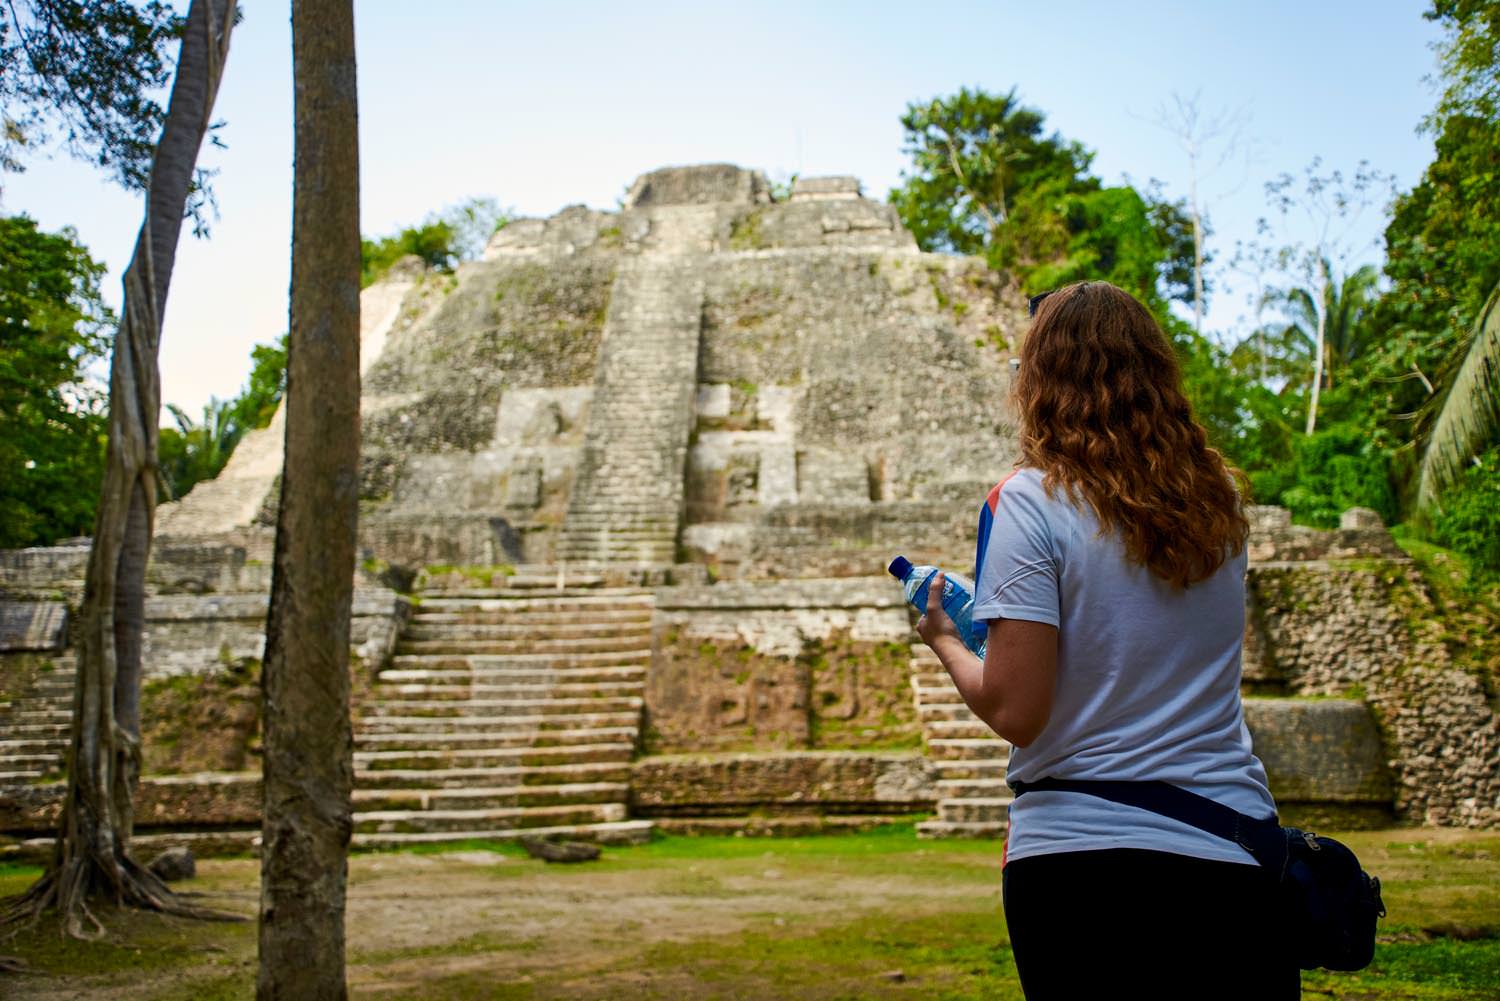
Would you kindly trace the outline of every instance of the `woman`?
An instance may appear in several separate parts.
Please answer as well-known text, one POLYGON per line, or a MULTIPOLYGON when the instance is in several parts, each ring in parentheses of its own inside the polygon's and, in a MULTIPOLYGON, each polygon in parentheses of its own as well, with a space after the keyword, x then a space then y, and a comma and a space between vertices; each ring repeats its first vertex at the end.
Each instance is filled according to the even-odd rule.
MULTIPOLYGON (((1170 782, 1259 819, 1276 814, 1263 767, 1253 754, 1239 696, 1247 527, 1234 477, 1190 413, 1171 346, 1151 315, 1129 295, 1105 282, 1084 282, 1039 297, 1014 384, 1021 425, 1019 466, 990 495, 992 517, 977 573, 974 619, 988 623, 988 646, 983 662, 965 648, 950 618, 934 602, 917 627, 973 711, 1013 745, 1007 778, 1022 783, 1048 779, 1170 782)), ((1272 878, 1244 848, 1164 815, 1077 791, 1037 790, 1016 798, 1011 808, 1002 880, 1004 904, 1015 959, 1027 999, 1125 996, 1274 999, 1299 997, 1299 970, 1276 945, 1272 878)))

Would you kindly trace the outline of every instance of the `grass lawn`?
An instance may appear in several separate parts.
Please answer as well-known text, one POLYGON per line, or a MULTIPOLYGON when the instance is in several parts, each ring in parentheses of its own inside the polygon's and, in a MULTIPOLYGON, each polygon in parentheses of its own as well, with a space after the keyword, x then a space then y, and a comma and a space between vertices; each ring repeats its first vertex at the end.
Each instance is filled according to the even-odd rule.
MULTIPOLYGON (((362 854, 351 858, 347 966, 352 997, 385 999, 582 998, 1011 999, 1021 998, 1000 905, 998 844, 918 841, 909 825, 869 833, 796 839, 665 838, 640 847, 609 849, 598 863, 549 867, 498 843, 448 846, 442 851, 362 854)), ((1382 881, 1388 910, 1374 965, 1358 974, 1305 973, 1303 997, 1363 999, 1492 999, 1500 997, 1500 833, 1403 828, 1340 835, 1382 881)), ((47 923, 0 942, 0 953, 23 957, 35 973, 0 977, 0 996, 26 1001, 80 998, 208 1000, 253 997, 255 924, 211 924, 102 912, 111 934, 101 943, 71 943, 47 923)), ((198 878, 184 885, 211 904, 254 918, 259 868, 253 859, 202 861, 198 878)), ((0 868, 0 894, 22 890, 38 871, 0 868)), ((1150 998, 1149 985, 1122 985, 1123 996, 1150 998)))

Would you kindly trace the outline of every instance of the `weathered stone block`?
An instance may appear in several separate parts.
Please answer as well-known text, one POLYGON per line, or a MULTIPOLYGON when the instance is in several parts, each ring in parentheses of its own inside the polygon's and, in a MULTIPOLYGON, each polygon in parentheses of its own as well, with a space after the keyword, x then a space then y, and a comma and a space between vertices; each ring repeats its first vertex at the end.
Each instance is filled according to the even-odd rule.
POLYGON ((936 799, 934 770, 918 752, 790 752, 751 754, 649 756, 632 765, 631 808, 639 816, 697 815, 781 808, 814 811, 873 813, 930 809, 936 799))
POLYGON ((1389 805, 1394 789, 1380 737, 1368 706, 1357 700, 1321 699, 1317 700, 1249 698, 1244 701, 1246 722, 1254 741, 1255 752, 1267 769, 1273 795, 1281 802, 1369 803, 1389 805))
POLYGON ((792 185, 791 197, 793 201, 807 200, 850 199, 859 199, 862 195, 862 187, 857 177, 845 175, 818 177, 797 177, 792 185))
POLYGON ((60 602, 30 602, 0 601, 0 653, 61 651, 65 643, 68 614, 66 605, 60 602))
POLYGON ((680 167, 663 168, 641 175, 626 194, 624 204, 627 209, 663 206, 721 204, 762 204, 770 201, 769 183, 761 173, 729 164, 708 164, 680 167))
POLYGON ((1385 528, 1385 524, 1379 513, 1370 508, 1360 507, 1347 509, 1340 515, 1340 530, 1377 530, 1385 528))

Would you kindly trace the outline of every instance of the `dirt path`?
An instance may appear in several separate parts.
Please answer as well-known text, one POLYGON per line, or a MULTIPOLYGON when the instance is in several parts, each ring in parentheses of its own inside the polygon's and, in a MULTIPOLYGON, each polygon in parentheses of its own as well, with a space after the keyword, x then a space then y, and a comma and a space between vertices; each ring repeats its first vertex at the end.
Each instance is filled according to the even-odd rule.
MULTIPOLYGON (((940 998, 1021 1000, 1001 911, 998 844, 920 841, 908 830, 889 834, 780 840, 674 838, 640 847, 606 850, 604 859, 576 866, 549 866, 516 854, 478 850, 357 856, 350 861, 347 969, 352 998, 386 1001, 474 1001, 478 999, 667 1001, 794 998, 800 1001, 885 1001, 940 998)), ((1309 997, 1371 1001, 1421 996, 1449 1001, 1500 997, 1500 837, 1493 832, 1412 829, 1343 835, 1385 884, 1388 969, 1355 976, 1312 974, 1304 978, 1309 997)), ((8 1001, 226 1001, 254 997, 258 863, 206 860, 188 887, 213 904, 253 919, 232 925, 176 921, 144 915, 102 915, 112 934, 101 944, 64 942, 54 929, 37 929, 0 944, 0 951, 24 957, 38 973, 22 977, 0 976, 0 997, 8 1001)), ((22 889, 31 876, 0 871, 0 895, 22 889)))
MULTIPOLYGON (((430 997, 434 982, 473 982, 526 993, 526 985, 545 979, 564 997, 566 986, 645 978, 655 984, 645 995, 669 996, 673 970, 652 971, 639 962, 644 950, 762 930, 804 934, 868 912, 922 913, 972 905, 999 911, 999 850, 957 853, 928 849, 863 857, 785 854, 769 841, 749 845, 729 858, 685 858, 651 854, 650 849, 608 852, 603 861, 579 866, 551 866, 513 855, 478 850, 428 855, 366 855, 351 859, 348 919, 348 973, 352 996, 373 998, 430 997)), ((208 894, 207 902, 253 919, 242 926, 206 925, 132 916, 125 946, 111 949, 116 962, 138 949, 140 968, 107 972, 20 977, 0 982, 14 1001, 49 1001, 245 997, 253 981, 257 863, 240 860, 203 862, 191 889, 208 894)), ((121 918, 105 918, 119 938, 121 918)), ((28 957, 38 968, 47 966, 46 955, 28 957)))

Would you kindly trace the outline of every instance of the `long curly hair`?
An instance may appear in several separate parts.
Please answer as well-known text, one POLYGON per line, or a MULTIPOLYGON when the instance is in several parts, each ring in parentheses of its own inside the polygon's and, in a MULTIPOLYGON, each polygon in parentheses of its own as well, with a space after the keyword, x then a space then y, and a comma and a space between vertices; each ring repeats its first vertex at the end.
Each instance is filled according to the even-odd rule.
POLYGON ((1091 281, 1066 286, 1044 296, 1024 342, 1013 390, 1021 421, 1021 463, 1041 469, 1049 494, 1061 487, 1074 503, 1088 503, 1104 532, 1118 532, 1129 558, 1182 588, 1207 578, 1245 545, 1249 525, 1242 508, 1243 474, 1227 466, 1220 453, 1210 447, 1181 388, 1181 373, 1171 345, 1152 315, 1132 296, 1107 282, 1091 281))

